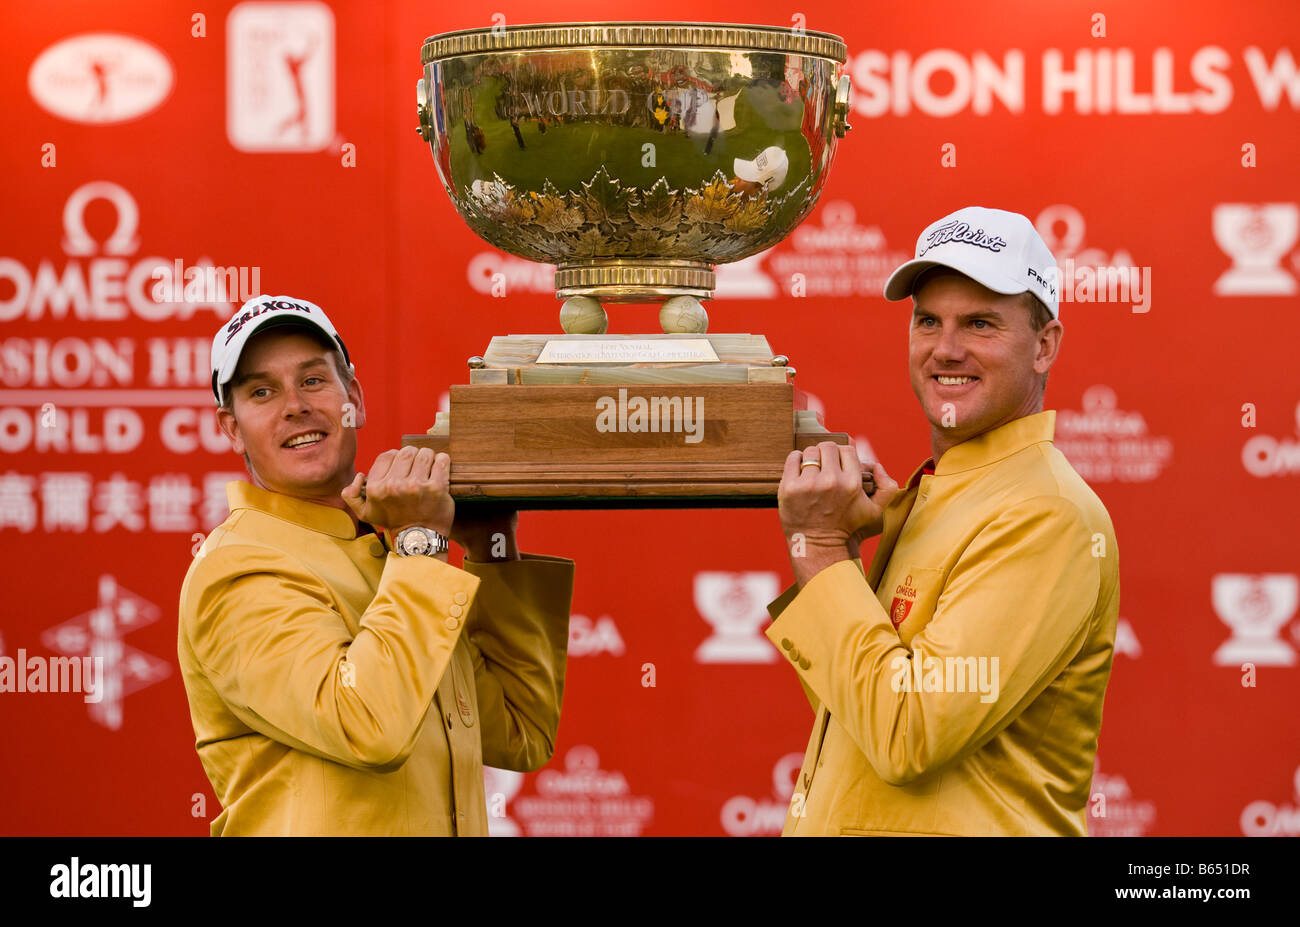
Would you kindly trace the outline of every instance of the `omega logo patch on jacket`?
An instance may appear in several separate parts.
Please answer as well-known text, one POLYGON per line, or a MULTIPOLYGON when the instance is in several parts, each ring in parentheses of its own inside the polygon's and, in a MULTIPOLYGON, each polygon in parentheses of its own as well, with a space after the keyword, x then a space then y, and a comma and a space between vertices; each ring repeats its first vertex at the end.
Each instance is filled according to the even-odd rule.
POLYGON ((891 622, 896 630, 907 617, 917 597, 917 591, 912 585, 912 578, 909 573, 904 581, 895 587, 895 593, 889 611, 891 622))
POLYGON ((887 570, 878 587, 877 599, 887 611, 892 625, 904 644, 909 644, 912 637, 922 631, 931 621, 947 580, 946 570, 918 566, 915 561, 904 560, 897 569, 887 570))

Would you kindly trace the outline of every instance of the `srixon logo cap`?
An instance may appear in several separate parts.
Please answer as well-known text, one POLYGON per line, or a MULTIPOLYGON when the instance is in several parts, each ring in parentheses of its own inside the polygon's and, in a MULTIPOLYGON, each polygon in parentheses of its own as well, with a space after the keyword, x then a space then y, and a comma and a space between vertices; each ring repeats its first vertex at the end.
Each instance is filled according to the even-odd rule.
POLYGON ((211 354, 213 392, 219 407, 223 403, 225 387, 234 375, 242 349, 253 335, 273 327, 290 326, 316 330, 342 351, 345 361, 351 365, 347 349, 334 326, 319 306, 308 301, 288 296, 259 296, 247 301, 233 317, 220 328, 214 337, 211 354))

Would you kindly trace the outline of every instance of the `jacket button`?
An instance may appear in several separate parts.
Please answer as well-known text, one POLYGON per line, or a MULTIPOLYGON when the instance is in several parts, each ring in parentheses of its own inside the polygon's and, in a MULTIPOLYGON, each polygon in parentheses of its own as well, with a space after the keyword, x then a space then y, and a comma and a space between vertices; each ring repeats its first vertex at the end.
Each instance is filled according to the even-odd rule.
POLYGON ((800 657, 800 652, 796 649, 791 649, 788 655, 792 662, 797 662, 800 657))
POLYGON ((459 626, 460 622, 458 618, 449 616, 444 621, 444 626, 450 630, 454 630, 459 626))
POLYGON ((463 612, 462 606, 458 604, 454 604, 449 607, 448 612, 452 617, 458 618, 462 616, 463 612))
POLYGON ((465 605, 468 601, 468 597, 466 593, 462 591, 459 591, 454 594, 453 599, 454 603, 458 605, 465 605))
POLYGON ((787 638, 783 638, 781 641, 781 645, 783 649, 790 650, 793 646, 791 641, 787 638))
POLYGON ((382 543, 377 540, 370 545, 370 553, 376 557, 384 557, 387 553, 382 543))
POLYGON ((807 670, 810 668, 810 661, 806 658, 804 658, 799 661, 799 665, 802 669, 807 670))

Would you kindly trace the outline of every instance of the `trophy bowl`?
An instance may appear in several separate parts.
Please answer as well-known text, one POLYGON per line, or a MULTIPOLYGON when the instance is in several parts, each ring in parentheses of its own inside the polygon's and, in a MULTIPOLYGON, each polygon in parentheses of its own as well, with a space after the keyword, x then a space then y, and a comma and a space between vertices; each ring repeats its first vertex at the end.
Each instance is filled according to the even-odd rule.
POLYGON ((419 134, 430 146, 441 181, 460 215, 473 231, 494 247, 529 260, 556 265, 556 297, 618 302, 650 302, 682 297, 709 299, 715 286, 713 266, 746 258, 783 240, 811 210, 821 193, 838 141, 847 131, 849 79, 842 74, 847 48, 837 35, 788 28, 725 24, 620 22, 507 26, 444 33, 427 39, 420 52, 424 78, 418 82, 419 134))

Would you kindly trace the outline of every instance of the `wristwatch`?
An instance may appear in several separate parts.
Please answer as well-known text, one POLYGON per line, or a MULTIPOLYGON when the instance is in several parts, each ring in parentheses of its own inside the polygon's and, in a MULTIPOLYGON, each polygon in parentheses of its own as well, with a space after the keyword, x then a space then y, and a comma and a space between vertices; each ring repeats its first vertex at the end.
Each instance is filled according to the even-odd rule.
POLYGON ((447 552, 449 548, 448 539, 438 532, 419 526, 410 526, 399 532, 395 539, 395 552, 401 556, 434 556, 447 552))

